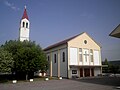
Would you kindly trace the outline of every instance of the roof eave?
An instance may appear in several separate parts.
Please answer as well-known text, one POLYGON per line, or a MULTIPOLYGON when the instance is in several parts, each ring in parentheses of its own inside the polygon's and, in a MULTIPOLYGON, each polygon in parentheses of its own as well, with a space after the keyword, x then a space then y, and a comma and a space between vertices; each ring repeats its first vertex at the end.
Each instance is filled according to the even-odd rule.
POLYGON ((112 37, 120 38, 120 32, 115 33, 115 32, 120 26, 120 24, 108 35, 112 37))
POLYGON ((66 42, 58 45, 49 46, 46 48, 42 50, 46 51, 57 47, 64 45, 68 43, 66 42))

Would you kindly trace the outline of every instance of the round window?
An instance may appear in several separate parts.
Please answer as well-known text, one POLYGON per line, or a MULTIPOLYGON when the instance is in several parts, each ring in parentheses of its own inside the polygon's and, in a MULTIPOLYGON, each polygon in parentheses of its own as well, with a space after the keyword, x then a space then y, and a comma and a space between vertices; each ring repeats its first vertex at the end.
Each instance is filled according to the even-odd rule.
POLYGON ((87 40, 84 40, 84 43, 87 44, 87 40))

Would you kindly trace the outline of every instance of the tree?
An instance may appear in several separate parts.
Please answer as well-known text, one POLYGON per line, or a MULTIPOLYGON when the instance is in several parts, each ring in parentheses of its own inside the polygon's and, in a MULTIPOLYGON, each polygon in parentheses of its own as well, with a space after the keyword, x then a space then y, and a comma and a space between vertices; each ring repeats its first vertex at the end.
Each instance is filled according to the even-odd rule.
POLYGON ((22 41, 24 42, 19 41, 15 41, 11 40, 7 42, 3 45, 2 46, 4 49, 12 53, 13 54, 14 66, 13 71, 17 72, 15 73, 26 74, 26 79, 29 77, 27 76, 34 73, 32 72, 35 72, 39 70, 44 71, 48 70, 47 69, 48 63, 46 59, 46 56, 40 46, 35 44, 35 42, 27 41, 22 41))
POLYGON ((113 74, 119 73, 119 66, 111 64, 110 63, 109 68, 110 73, 115 73, 113 74))
POLYGON ((101 64, 103 64, 103 68, 102 69, 103 73, 108 73, 109 71, 109 64, 107 58, 105 58, 105 61, 101 64))
POLYGON ((108 65, 108 62, 107 58, 105 58, 104 65, 108 65))
POLYGON ((13 68, 13 63, 14 63, 13 59, 12 54, 7 51, 6 51, 2 48, 0 48, 0 72, 3 73, 11 73, 11 69, 13 68))

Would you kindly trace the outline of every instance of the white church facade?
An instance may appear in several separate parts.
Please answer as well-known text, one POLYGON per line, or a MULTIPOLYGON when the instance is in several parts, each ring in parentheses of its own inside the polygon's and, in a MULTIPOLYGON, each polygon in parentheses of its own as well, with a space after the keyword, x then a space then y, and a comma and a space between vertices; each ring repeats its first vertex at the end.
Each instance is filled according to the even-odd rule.
POLYGON ((48 75, 53 76, 70 78, 75 77, 86 77, 97 76, 97 75, 102 73, 101 55, 101 49, 100 45, 93 40, 87 33, 84 32, 80 34, 67 39, 50 46, 49 46, 46 48, 44 50, 47 55, 47 59, 49 63, 49 70, 47 72, 48 75))

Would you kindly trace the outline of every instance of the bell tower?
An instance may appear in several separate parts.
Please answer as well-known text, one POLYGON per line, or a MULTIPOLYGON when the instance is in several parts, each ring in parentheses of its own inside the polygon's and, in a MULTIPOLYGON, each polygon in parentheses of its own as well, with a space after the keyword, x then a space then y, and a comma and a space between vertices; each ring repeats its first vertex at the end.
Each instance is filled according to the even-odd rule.
POLYGON ((22 41, 26 40, 29 41, 29 37, 30 27, 30 22, 28 18, 26 7, 26 5, 24 11, 22 18, 20 22, 19 35, 19 40, 22 41))

